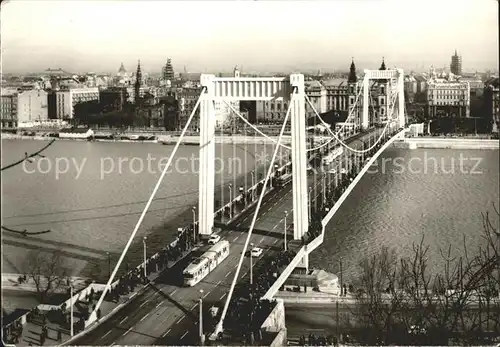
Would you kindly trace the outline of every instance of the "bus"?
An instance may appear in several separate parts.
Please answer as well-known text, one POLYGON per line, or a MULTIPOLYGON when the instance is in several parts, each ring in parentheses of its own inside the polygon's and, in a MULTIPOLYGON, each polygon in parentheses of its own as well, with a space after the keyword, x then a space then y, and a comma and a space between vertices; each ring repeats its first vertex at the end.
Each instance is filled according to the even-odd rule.
POLYGON ((324 157, 323 156, 322 161, 323 165, 329 165, 329 164, 343 153, 343 147, 337 147, 336 149, 330 152, 324 157))
POLYGON ((186 268, 183 272, 184 280, 184 285, 192 287, 198 283, 219 265, 229 254, 229 242, 226 240, 222 240, 210 248, 202 255, 198 258, 193 260, 186 268))

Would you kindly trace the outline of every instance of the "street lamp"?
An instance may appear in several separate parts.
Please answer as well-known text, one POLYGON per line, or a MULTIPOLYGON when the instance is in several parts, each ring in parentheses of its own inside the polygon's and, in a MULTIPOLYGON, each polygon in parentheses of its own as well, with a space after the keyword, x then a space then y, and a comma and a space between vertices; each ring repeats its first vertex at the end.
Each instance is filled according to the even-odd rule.
POLYGON ((326 176, 324 173, 323 177, 323 181, 322 183, 323 189, 323 205, 327 204, 326 203, 326 176))
POLYGON ((203 291, 204 293, 203 289, 200 289, 199 292, 200 292, 199 307, 199 331, 200 341, 200 345, 204 345, 205 335, 204 337, 203 326, 203 291))
POLYGON ((111 277, 111 264, 110 253, 108 252, 106 252, 108 259, 108 278, 111 277))
POLYGON ((342 261, 342 257, 340 257, 340 279, 341 293, 341 297, 343 293, 343 270, 342 261))
MULTIPOLYGON (((252 253, 250 250, 250 284, 252 287, 253 283, 253 264, 252 253)), ((252 243, 250 243, 251 251, 253 248, 254 244, 252 243)))
POLYGON ((193 242, 196 242, 196 207, 194 206, 192 207, 193 217, 193 242))
POLYGON ((230 210, 230 220, 232 217, 233 212, 232 209, 232 202, 233 204, 232 195, 232 185, 233 184, 229 183, 229 196, 230 206, 229 204, 230 210))
POLYGON ((74 335, 74 327, 73 308, 73 284, 71 278, 70 281, 70 321, 70 334, 72 338, 74 335))
POLYGON ((146 242, 147 238, 145 235, 143 238, 144 254, 144 276, 147 277, 146 262, 147 253, 146 250, 146 242))
POLYGON ((252 197, 252 201, 254 201, 255 184, 255 171, 253 170, 251 171, 252 185, 252 192, 251 190, 252 197))
POLYGON ((285 209, 284 214, 285 214, 284 221, 284 250, 287 251, 287 222, 286 218, 287 218, 288 213, 285 209))
POLYGON ((309 223, 311 223, 311 204, 312 206, 311 196, 312 188, 313 187, 309 186, 309 192, 308 196, 309 204, 308 203, 309 211, 309 223))

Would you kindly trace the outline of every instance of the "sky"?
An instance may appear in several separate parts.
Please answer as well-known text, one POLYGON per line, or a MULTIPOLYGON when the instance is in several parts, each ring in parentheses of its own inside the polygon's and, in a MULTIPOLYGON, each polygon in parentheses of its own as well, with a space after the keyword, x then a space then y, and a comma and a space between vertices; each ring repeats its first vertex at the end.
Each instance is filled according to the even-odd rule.
POLYGON ((498 0, 409 0, 239 1, 178 1, 160 0, 155 1, 49 0, 11 0, 1 2, 1 38, 2 68, 4 73, 41 72, 49 68, 60 68, 73 72, 116 72, 122 61, 127 71, 134 71, 140 58, 143 71, 152 73, 160 71, 167 58, 171 58, 175 71, 205 72, 231 71, 236 64, 245 72, 318 70, 325 71, 348 70, 352 56, 359 68, 378 68, 383 56, 389 68, 394 66, 410 69, 448 66, 455 49, 463 56, 463 70, 494 69, 498 67, 498 0))

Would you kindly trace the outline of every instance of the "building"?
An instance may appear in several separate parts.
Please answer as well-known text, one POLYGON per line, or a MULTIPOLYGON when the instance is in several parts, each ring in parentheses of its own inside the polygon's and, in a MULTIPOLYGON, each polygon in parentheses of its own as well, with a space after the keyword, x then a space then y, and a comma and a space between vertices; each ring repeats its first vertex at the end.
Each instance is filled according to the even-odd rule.
POLYGON ((452 117, 452 118, 459 117, 470 117, 470 88, 468 83, 460 82, 451 82, 440 80, 430 80, 428 84, 427 95, 427 115, 429 118, 452 117))
POLYGON ((319 114, 323 113, 327 111, 327 91, 325 87, 318 81, 311 81, 309 82, 305 82, 305 93, 307 97, 305 103, 305 110, 307 118, 316 117, 316 112, 319 114), (310 104, 307 100, 309 98, 310 104))
POLYGON ((498 133, 500 126, 499 100, 499 77, 488 80, 485 84, 486 86, 484 92, 485 115, 488 119, 492 121, 492 132, 498 133))
POLYGON ((17 107, 18 104, 17 99, 17 92, 7 92, 2 90, 1 100, 0 116, 1 124, 2 128, 16 128, 18 124, 17 107))
POLYGON ((145 127, 152 127, 156 128, 160 127, 164 127, 165 122, 164 119, 164 106, 155 103, 155 97, 149 93, 145 93, 144 97, 141 98, 141 106, 136 109, 136 113, 135 122, 134 126, 145 127))
POLYGON ((48 94, 48 117, 51 119, 72 119, 74 115, 74 105, 78 103, 95 100, 99 100, 99 90, 96 86, 95 88, 78 88, 55 91, 48 94))
POLYGON ((416 81, 416 84, 417 88, 416 93, 426 93, 427 89, 427 80, 424 76, 420 75, 415 75, 414 77, 416 81))
POLYGON ((458 55, 456 50, 455 49, 455 53, 451 58, 450 70, 454 75, 458 75, 458 76, 462 75, 462 57, 458 55))
POLYGON ((404 91, 408 93, 409 95, 412 94, 416 94, 417 92, 417 81, 414 75, 408 75, 404 77, 404 91))
POLYGON ((101 90, 99 92, 99 100, 101 108, 103 112, 117 111, 121 111, 124 107, 128 101, 129 96, 128 93, 127 88, 123 87, 112 87, 112 88, 101 90))
POLYGON ((162 72, 162 76, 164 81, 173 81, 175 77, 175 76, 170 57, 169 59, 168 57, 166 65, 163 67, 162 72))
POLYGON ((160 98, 159 104, 163 105, 164 111, 163 110, 164 118, 164 126, 166 130, 171 131, 180 130, 181 122, 180 124, 179 103, 175 97, 174 93, 168 93, 168 94, 160 98))
POLYGON ((129 74, 122 63, 117 73, 113 79, 113 84, 117 86, 127 86, 131 85, 131 79, 129 74))
POLYGON ((464 83, 468 83, 469 85, 472 96, 478 96, 478 97, 482 95, 485 87, 484 82, 479 77, 475 76, 462 76, 457 80, 464 83))
POLYGON ((17 95, 17 118, 18 124, 39 121, 39 122, 44 121, 48 119, 48 95, 46 91, 42 90, 36 90, 35 89, 21 92, 17 95))

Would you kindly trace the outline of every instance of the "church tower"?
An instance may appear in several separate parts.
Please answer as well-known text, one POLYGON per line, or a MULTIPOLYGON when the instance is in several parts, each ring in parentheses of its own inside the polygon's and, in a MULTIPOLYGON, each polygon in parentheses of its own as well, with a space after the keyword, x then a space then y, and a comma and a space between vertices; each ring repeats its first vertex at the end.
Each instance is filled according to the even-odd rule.
MULTIPOLYGON (((384 123, 387 118, 389 108, 388 105, 389 101, 388 80, 382 79, 379 82, 378 109, 378 113, 375 121, 378 123, 384 123)), ((381 71, 387 70, 385 63, 384 57, 383 57, 381 65, 379 69, 381 71)))
POLYGON ((142 85, 142 75, 140 63, 140 61, 139 59, 136 74, 136 81, 134 87, 134 101, 137 106, 140 102, 140 89, 142 85))
POLYGON ((350 67, 350 71, 348 77, 348 92, 347 90, 348 96, 348 112, 350 113, 353 107, 355 107, 353 116, 352 121, 357 125, 355 126, 360 126, 361 124, 359 109, 360 102, 359 98, 356 106, 356 96, 359 90, 358 81, 356 73, 356 68, 353 57, 350 67))

